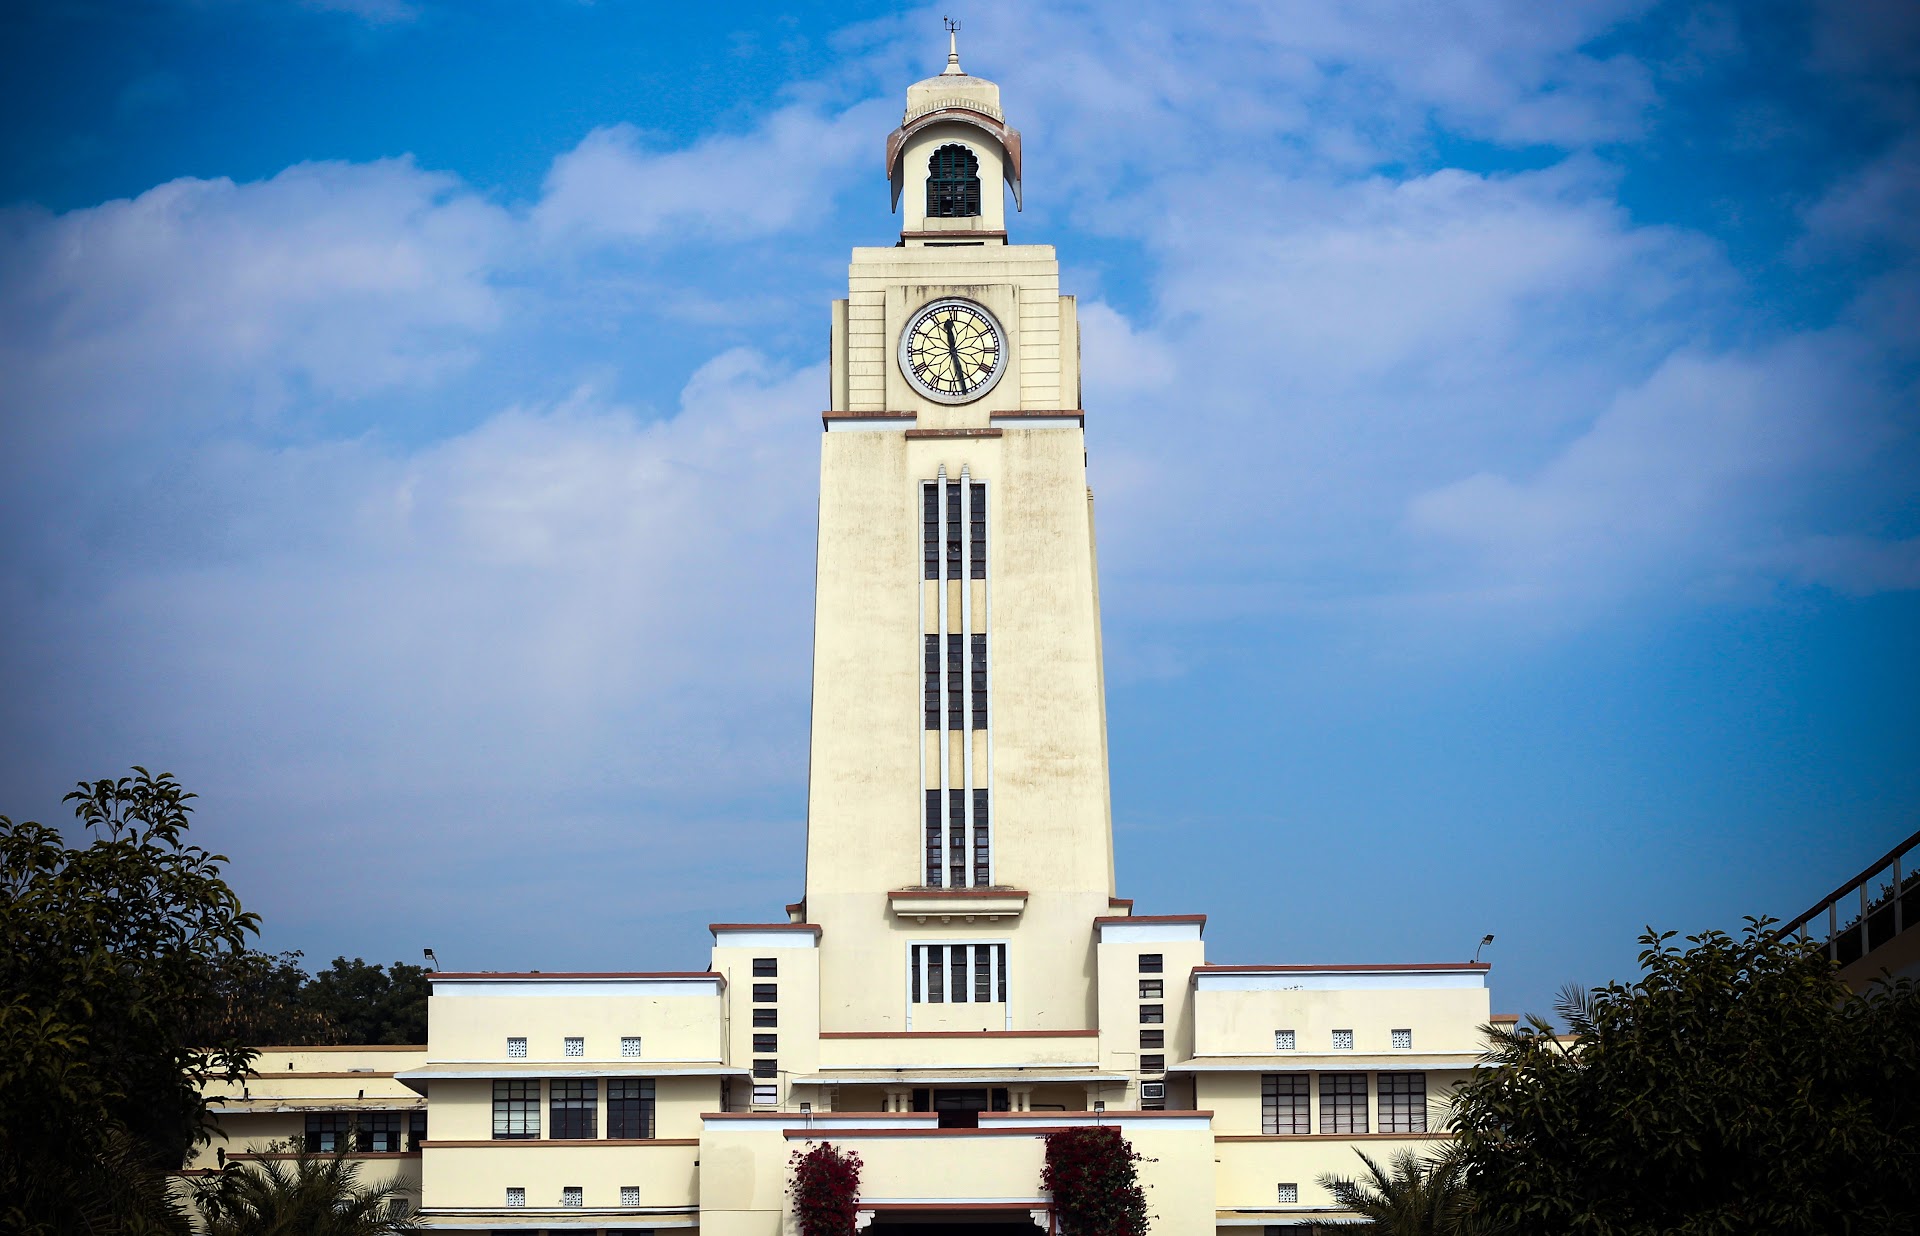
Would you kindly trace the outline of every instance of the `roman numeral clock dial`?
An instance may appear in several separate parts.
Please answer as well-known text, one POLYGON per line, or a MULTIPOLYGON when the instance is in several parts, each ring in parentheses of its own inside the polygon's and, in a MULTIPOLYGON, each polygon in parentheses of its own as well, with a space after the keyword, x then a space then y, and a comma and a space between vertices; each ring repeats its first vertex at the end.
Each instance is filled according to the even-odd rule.
POLYGON ((961 404, 982 397, 997 383, 1005 367, 1006 351, 1002 329, 984 307, 964 299, 948 298, 932 302, 917 311, 901 336, 899 366, 916 390, 931 399, 944 404, 961 404))

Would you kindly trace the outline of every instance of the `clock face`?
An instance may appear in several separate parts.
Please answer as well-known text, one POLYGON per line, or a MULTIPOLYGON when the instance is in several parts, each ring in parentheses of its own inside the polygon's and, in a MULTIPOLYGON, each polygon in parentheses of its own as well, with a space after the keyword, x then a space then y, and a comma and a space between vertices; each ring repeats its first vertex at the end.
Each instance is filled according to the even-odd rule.
POLYGON ((989 391, 999 379, 1005 367, 1006 352, 1003 333, 997 321, 982 306, 963 299, 947 298, 927 304, 914 315, 901 336, 899 361, 903 373, 920 393, 940 403, 957 404, 977 399, 989 391))

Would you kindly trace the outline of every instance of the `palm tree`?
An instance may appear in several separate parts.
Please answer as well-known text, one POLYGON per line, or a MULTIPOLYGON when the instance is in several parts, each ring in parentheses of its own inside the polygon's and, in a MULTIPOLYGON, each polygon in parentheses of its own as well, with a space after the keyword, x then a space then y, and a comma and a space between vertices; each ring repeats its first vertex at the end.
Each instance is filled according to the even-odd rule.
POLYGON ((327 1155, 301 1150, 290 1158, 262 1158, 229 1167, 195 1193, 208 1236, 381 1236, 420 1227, 394 1179, 378 1185, 358 1182, 359 1163, 347 1158, 344 1149, 327 1155))
POLYGON ((1374 1231, 1390 1236, 1466 1236, 1481 1230, 1474 1224, 1472 1201, 1462 1179, 1461 1164, 1451 1153, 1428 1159, 1408 1149, 1396 1153, 1386 1168, 1364 1153, 1356 1152, 1367 1170, 1358 1180, 1327 1174, 1318 1179, 1340 1205, 1365 1217, 1374 1231))

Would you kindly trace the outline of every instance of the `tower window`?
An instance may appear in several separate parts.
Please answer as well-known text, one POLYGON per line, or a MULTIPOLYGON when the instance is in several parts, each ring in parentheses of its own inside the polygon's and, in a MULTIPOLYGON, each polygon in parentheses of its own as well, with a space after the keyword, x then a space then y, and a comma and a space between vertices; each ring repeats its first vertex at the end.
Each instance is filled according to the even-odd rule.
POLYGON ((940 793, 939 789, 929 789, 925 792, 926 801, 925 845, 926 849, 925 862, 926 883, 928 887, 942 887, 944 874, 942 863, 941 808, 940 793))
POLYGON ((960 144, 951 144, 938 148, 930 158, 926 215, 933 218, 978 217, 981 213, 981 188, 978 159, 970 149, 960 144))
POLYGON ((912 949, 911 999, 915 1003, 1005 1002, 1007 988, 1006 967, 1007 953, 1005 944, 955 944, 951 945, 915 945, 912 949))
POLYGON ((986 504, 984 484, 975 483, 972 487, 969 495, 970 517, 970 546, 969 561, 971 578, 986 579, 986 504))
POLYGON ((1141 954, 1139 958, 1139 973, 1162 973, 1164 969, 1163 954, 1141 954))
POLYGON ((989 887, 991 881, 991 852, 989 822, 989 810, 990 794, 986 789, 975 789, 973 793, 974 863, 974 887, 989 887))
POLYGON ((946 486, 946 579, 961 579, 963 530, 962 519, 961 485, 958 481, 949 481, 946 486))
POLYGON ((962 888, 967 887, 967 852, 965 830, 966 791, 962 789, 950 789, 949 794, 949 819, 948 823, 949 841, 949 887, 962 888))
POLYGON ((752 964, 752 975, 756 978, 774 978, 778 976, 777 965, 777 958, 754 958, 752 964))
POLYGON ((987 640, 985 634, 975 634, 971 637, 970 656, 971 690, 971 729, 982 730, 987 728, 988 711, 987 704, 987 640))
POLYGON ((941 552, 939 509, 939 494, 934 484, 925 484, 923 488, 923 541, 924 579, 938 580, 941 552))
POLYGON ((965 636, 950 633, 947 637, 947 695, 948 729, 958 730, 965 727, 966 718, 963 706, 963 694, 965 666, 964 656, 965 636))
POLYGON ((940 728, 941 694, 940 667, 941 654, 940 638, 937 634, 926 634, 924 638, 924 698, 925 730, 936 730, 940 728))

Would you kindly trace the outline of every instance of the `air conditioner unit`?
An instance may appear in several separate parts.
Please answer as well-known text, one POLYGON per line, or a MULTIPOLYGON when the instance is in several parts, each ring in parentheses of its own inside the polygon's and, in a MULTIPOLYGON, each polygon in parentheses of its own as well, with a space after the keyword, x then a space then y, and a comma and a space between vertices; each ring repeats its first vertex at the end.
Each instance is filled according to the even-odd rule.
POLYGON ((1143 1101, 1163 1101, 1166 1096, 1166 1082, 1146 1082, 1141 1084, 1141 1096, 1143 1101))

